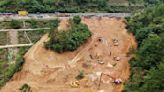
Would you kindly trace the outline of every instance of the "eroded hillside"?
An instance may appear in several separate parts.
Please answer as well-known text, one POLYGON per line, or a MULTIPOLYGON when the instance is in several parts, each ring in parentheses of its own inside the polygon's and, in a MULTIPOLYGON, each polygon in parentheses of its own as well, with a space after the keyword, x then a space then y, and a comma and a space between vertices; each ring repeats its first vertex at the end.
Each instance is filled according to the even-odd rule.
MULTIPOLYGON (((1 92, 20 92, 19 89, 26 82, 31 88, 32 92, 100 92, 121 92, 122 85, 117 85, 112 82, 116 79, 121 79, 123 82, 129 78, 129 66, 128 61, 130 58, 126 54, 130 48, 136 45, 133 35, 128 34, 125 28, 124 19, 120 18, 112 18, 104 17, 102 18, 98 17, 94 17, 90 18, 86 17, 87 18, 82 18, 82 22, 88 25, 89 29, 93 34, 86 44, 82 45, 79 49, 73 52, 67 52, 59 54, 52 51, 44 49, 44 43, 49 39, 47 34, 42 37, 40 41, 39 41, 33 46, 30 49, 25 55, 25 63, 22 70, 14 75, 14 76, 0 91, 1 92), (71 85, 73 82, 77 81, 75 77, 76 77, 82 69, 84 72, 84 78, 78 81, 79 85, 75 87, 71 85), (100 85, 99 85, 101 73, 106 74, 102 76, 100 85)), ((62 29, 61 26, 66 28, 65 24, 67 24, 66 20, 62 20, 59 28, 62 29)))

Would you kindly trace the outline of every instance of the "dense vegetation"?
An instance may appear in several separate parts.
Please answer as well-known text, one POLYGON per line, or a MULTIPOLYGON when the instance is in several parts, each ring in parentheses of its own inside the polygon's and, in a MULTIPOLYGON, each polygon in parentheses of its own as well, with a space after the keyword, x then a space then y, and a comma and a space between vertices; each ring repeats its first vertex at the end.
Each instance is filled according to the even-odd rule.
POLYGON ((75 50, 82 44, 87 41, 87 40, 91 35, 91 33, 88 28, 87 25, 81 23, 81 18, 79 16, 75 16, 72 21, 71 19, 70 22, 70 26, 69 30, 60 32, 56 30, 58 29, 55 28, 59 25, 57 25, 53 28, 52 29, 49 36, 50 36, 50 40, 46 43, 45 42, 45 46, 47 49, 51 49, 57 52, 61 53, 67 51, 71 51, 75 50))
POLYGON ((163 3, 164 1, 162 0, 127 0, 129 1, 123 0, 0 0, 0 12, 13 12, 17 13, 17 11, 24 10, 26 10, 30 12, 31 13, 35 13, 39 12, 44 13, 64 12, 75 12, 73 13, 80 12, 131 12, 138 9, 144 8, 144 6, 160 3, 163 3))
POLYGON ((0 45, 5 45, 3 44, 7 42, 6 37, 7 39, 7 33, 3 32, 1 32, 0 35, 0 45))
MULTIPOLYGON (((8 49, 0 49, 0 88, 7 82, 11 79, 14 74, 20 70, 21 70, 23 63, 24 63, 23 56, 28 49, 27 47, 25 48, 21 47, 20 49, 19 47, 19 51, 16 55, 11 53, 13 52, 9 52, 8 49), (15 63, 12 62, 15 61, 15 63), (10 58, 12 59, 9 59, 10 58)), ((35 28, 50 27, 55 25, 58 21, 59 20, 47 20, 43 21, 31 20, 24 21, 26 22, 26 27, 23 27, 23 21, 21 20, 14 20, 10 21, 0 22, 0 28, 3 29, 11 28, 15 29, 24 28, 35 28)), ((34 31, 28 31, 27 33, 29 37, 32 41, 34 43, 40 39, 46 32, 49 32, 49 30, 38 30, 34 31)), ((7 38, 7 33, 5 32, 1 32, 0 35, 0 45, 4 45, 7 44, 8 41, 6 40, 7 38)), ((19 43, 29 43, 25 37, 24 34, 24 32, 20 32, 18 33, 19 43)), ((22 87, 22 92, 24 92, 23 90, 28 90, 27 88, 23 88, 22 87)))
MULTIPOLYGON (((55 23, 59 21, 55 19, 53 20, 38 20, 32 19, 30 20, 26 20, 25 22, 25 26, 23 25, 23 21, 21 20, 4 21, 1 21, 0 24, 0 29, 15 29, 26 28, 28 29, 33 28, 31 29, 36 28, 51 28, 51 26, 55 26, 57 24, 55 23)), ((49 32, 49 30, 47 30, 39 29, 41 30, 29 31, 26 32, 28 36, 31 40, 33 43, 37 41, 47 32, 49 32)), ((7 32, 1 32, 0 35, 0 45, 10 44, 9 41, 9 37, 7 40, 7 32)), ((25 32, 18 32, 19 43, 24 44, 30 43, 29 42, 24 33, 25 32)))
POLYGON ((163 0, 128 0, 129 2, 129 4, 146 4, 144 5, 152 4, 156 4, 164 2, 163 0))
MULTIPOLYGON (((131 11, 136 9, 137 8, 141 8, 137 6, 117 6, 109 5, 109 0, 1 0, 0 3, 0 12, 16 12, 20 10, 26 10, 32 13, 42 12, 44 13, 48 12, 52 13, 57 12, 101 12, 131 12, 131 11)), ((112 0, 115 2, 116 2, 116 0, 112 0)))
MULTIPOLYGON (((4 84, 5 86, 5 83, 11 79, 14 74, 20 70, 21 70, 22 66, 24 62, 23 57, 24 53, 26 52, 28 48, 21 48, 18 53, 16 57, 16 62, 11 64, 9 64, 11 63, 7 61, 3 61, 1 58, 0 65, 0 86, 1 88, 4 84)), ((0 49, 0 52, 4 51, 2 50, 4 49, 0 49)))
POLYGON ((164 44, 164 4, 160 4, 153 7, 150 7, 141 12, 139 12, 135 14, 130 18, 128 20, 128 27, 127 25, 128 30, 134 34, 138 43, 138 49, 133 51, 134 55, 134 57, 130 62, 132 68, 131 69, 131 75, 129 81, 126 83, 125 88, 123 91, 124 92, 163 92, 164 90, 164 56, 164 48, 163 50, 164 44))
POLYGON ((21 28, 22 25, 20 24, 24 24, 20 22, 22 21, 13 20, 10 22, 10 26, 14 29, 18 29, 21 28))
MULTIPOLYGON (((51 28, 51 27, 56 25, 56 21, 57 22, 59 21, 56 19, 52 20, 44 20, 40 21, 34 20, 29 20, 25 21, 26 23, 26 28, 51 28)), ((39 29, 41 30, 29 31, 26 32, 33 43, 37 42, 42 36, 48 32, 49 32, 49 30, 39 29)), ((22 43, 29 43, 29 42, 25 36, 24 37, 24 32, 19 32, 19 42, 22 43)))

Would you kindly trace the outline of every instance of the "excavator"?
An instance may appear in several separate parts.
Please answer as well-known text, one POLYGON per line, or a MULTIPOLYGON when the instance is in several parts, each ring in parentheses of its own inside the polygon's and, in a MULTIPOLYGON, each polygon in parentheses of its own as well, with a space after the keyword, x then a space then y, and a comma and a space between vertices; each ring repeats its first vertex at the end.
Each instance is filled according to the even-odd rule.
POLYGON ((119 78, 118 79, 106 73, 101 73, 100 80, 99 81, 98 90, 100 88, 102 76, 105 75, 113 79, 112 83, 116 84, 117 85, 122 84, 123 81, 119 78))
MULTIPOLYGON (((102 73, 102 75, 105 75, 113 79, 113 81, 112 82, 116 84, 121 84, 122 82, 123 81, 119 78, 116 78, 108 74, 102 73)), ((100 79, 101 79, 101 78, 100 77, 100 79)))

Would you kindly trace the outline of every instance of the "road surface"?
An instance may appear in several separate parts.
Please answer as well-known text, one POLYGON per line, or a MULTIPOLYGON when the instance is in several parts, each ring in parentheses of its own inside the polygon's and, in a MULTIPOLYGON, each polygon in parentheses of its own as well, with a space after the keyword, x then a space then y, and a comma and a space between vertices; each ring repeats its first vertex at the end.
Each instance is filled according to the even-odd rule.
POLYGON ((77 16, 90 16, 88 17, 96 16, 101 17, 105 16, 110 17, 127 17, 131 16, 131 13, 46 13, 44 14, 30 14, 27 16, 19 16, 18 14, 8 15, 0 15, 0 21, 11 21, 12 19, 17 20, 27 20, 31 19, 44 20, 50 20, 58 18, 60 19, 61 18, 67 18, 75 16, 79 15, 77 16))

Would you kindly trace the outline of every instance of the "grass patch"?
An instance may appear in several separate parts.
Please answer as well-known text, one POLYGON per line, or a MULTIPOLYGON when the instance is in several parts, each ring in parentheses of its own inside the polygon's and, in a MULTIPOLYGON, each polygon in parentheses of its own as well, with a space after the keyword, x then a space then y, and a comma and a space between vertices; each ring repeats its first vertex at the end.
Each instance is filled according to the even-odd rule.
POLYGON ((27 50, 29 48, 20 48, 20 49, 16 58, 16 62, 14 64, 10 64, 6 61, 0 61, 1 62, 0 65, 0 87, 1 87, 12 78, 15 73, 21 70, 24 62, 23 56, 27 50))
POLYGON ((84 70, 80 70, 79 73, 75 78, 78 80, 80 80, 84 78, 84 70))
POLYGON ((5 45, 7 41, 7 33, 5 32, 0 32, 0 45, 5 45))

